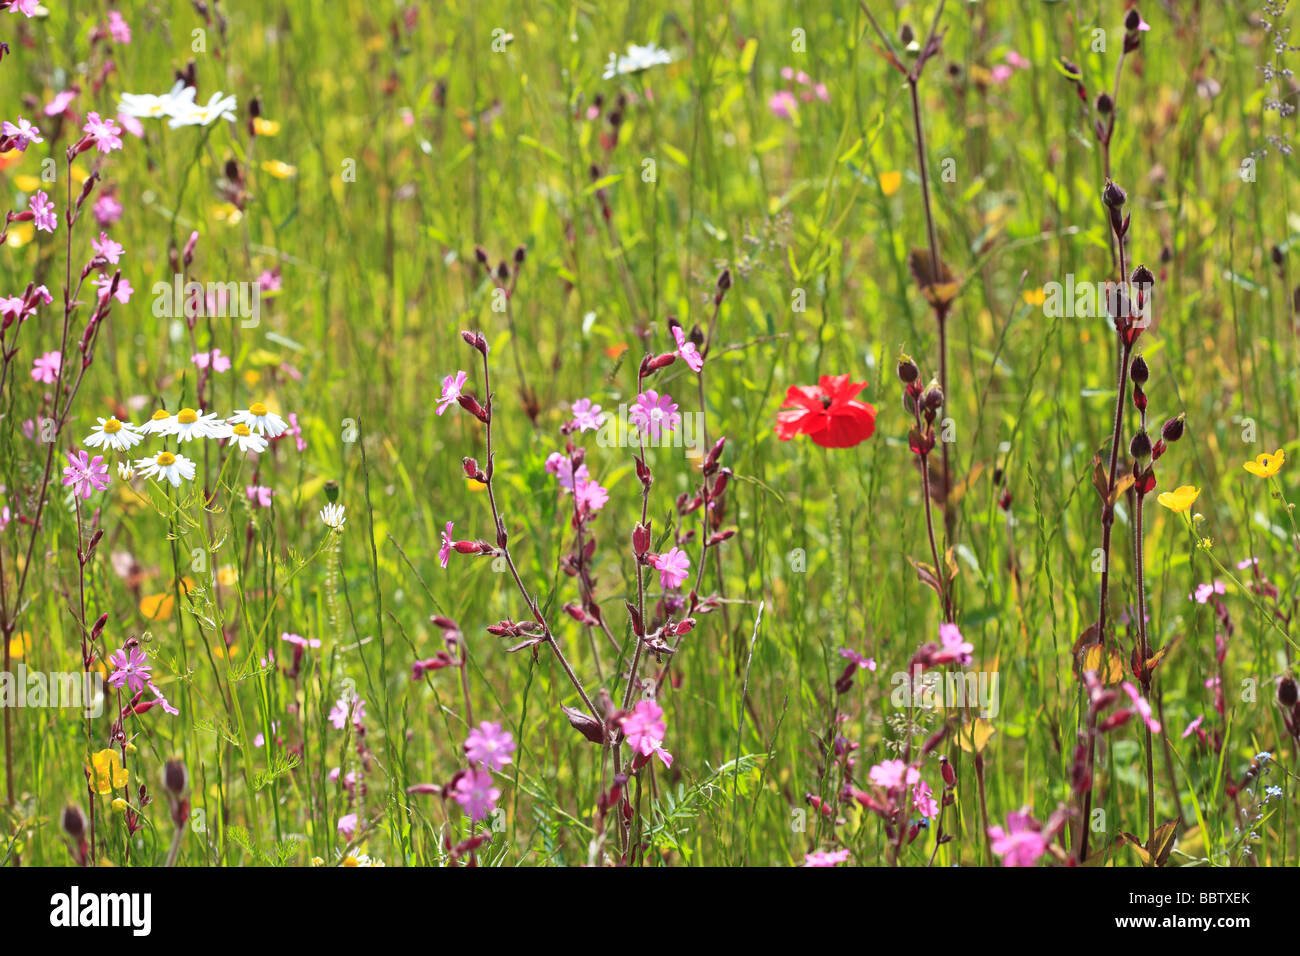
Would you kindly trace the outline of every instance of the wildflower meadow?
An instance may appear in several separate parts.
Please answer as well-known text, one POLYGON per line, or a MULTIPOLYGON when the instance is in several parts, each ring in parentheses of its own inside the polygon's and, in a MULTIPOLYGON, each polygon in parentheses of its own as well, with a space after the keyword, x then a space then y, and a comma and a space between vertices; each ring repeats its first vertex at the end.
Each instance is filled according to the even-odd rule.
POLYGON ((1295 512, 1300 429, 1300 206, 1296 127, 1300 17, 1288 0, 1096 0, 558 3, 0 1, 0 717, 0 865, 16 868, 646 867, 1252 869, 1297 865, 1300 780, 1300 529, 1295 512))

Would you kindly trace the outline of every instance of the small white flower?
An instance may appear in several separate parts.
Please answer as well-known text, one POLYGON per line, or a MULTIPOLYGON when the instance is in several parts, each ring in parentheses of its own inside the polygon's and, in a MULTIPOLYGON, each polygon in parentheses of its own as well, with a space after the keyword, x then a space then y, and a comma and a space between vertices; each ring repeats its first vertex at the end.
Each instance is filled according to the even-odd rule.
POLYGON ((259 402, 255 402, 246 410, 238 410, 228 420, 233 424, 246 424, 252 432, 271 438, 276 438, 285 432, 288 426, 284 419, 274 413, 270 412, 265 405, 259 402))
POLYGON ((201 438, 217 438, 228 437, 226 425, 218 417, 216 413, 201 414, 190 408, 182 408, 175 417, 175 423, 170 433, 176 435, 179 441, 186 442, 201 438))
POLYGON ((129 461, 118 461, 117 468, 119 476, 123 481, 129 482, 134 478, 135 472, 129 461))
POLYGON ((320 512, 320 518, 326 526, 336 531, 341 531, 346 520, 345 515, 345 507, 342 505, 331 503, 325 506, 320 512))
POLYGON ((231 442, 239 447, 240 451, 259 453, 265 451, 268 445, 267 439, 259 435, 252 433, 248 425, 241 423, 232 426, 226 426, 229 430, 228 436, 231 442))
POLYGON ((169 118, 189 113, 197 109, 194 100, 196 89, 187 85, 179 79, 169 92, 163 95, 123 93, 120 98, 118 110, 119 114, 140 118, 169 118))
POLYGON ((611 53, 603 75, 603 79, 611 79, 618 75, 626 75, 641 72, 658 65, 667 65, 674 61, 674 55, 652 43, 644 46, 629 43, 626 57, 611 53))
POLYGON ((190 104, 188 108, 179 111, 172 115, 168 125, 173 128, 196 125, 209 126, 220 117, 233 122, 236 118, 234 111, 237 107, 237 98, 233 95, 227 95, 217 92, 212 95, 207 104, 202 106, 190 104))
POLYGON ((150 435, 167 436, 175 433, 177 423, 176 418, 164 409, 159 409, 138 429, 141 435, 150 435))
POLYGON ((94 448, 107 447, 115 451, 125 451, 144 440, 134 425, 128 422, 122 422, 114 417, 97 419, 98 425, 83 441, 84 445, 94 448))
POLYGON ((175 455, 169 452, 163 451, 153 458, 144 458, 136 461, 135 466, 143 477, 169 481, 175 487, 179 487, 183 480, 191 480, 195 477, 196 467, 194 462, 182 455, 175 455))

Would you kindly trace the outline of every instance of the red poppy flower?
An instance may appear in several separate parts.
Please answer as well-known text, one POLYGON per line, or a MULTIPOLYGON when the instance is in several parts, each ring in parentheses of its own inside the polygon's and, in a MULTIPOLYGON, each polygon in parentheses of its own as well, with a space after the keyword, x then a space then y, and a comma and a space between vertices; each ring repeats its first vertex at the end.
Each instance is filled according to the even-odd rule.
POLYGON ((867 383, 853 383, 848 375, 821 377, 817 386, 792 386, 787 390, 785 406, 778 412, 776 430, 779 440, 789 441, 799 434, 807 435, 818 445, 831 448, 853 447, 870 437, 874 430, 876 411, 872 405, 854 399, 867 383))

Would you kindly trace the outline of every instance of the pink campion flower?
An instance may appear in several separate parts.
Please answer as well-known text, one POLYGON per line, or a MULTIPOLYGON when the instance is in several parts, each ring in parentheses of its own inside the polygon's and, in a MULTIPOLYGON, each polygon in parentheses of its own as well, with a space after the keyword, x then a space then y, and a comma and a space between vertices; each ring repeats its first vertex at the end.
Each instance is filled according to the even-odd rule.
POLYGON ((484 820, 496 810, 496 801, 501 797, 501 791, 495 786, 490 772, 480 767, 462 773, 457 780, 451 796, 470 817, 472 821, 484 820))
POLYGON ((972 662, 973 645, 965 641, 956 623, 945 623, 940 626, 939 635, 943 650, 940 656, 947 661, 952 661, 964 666, 972 662))
POLYGON ((833 867, 847 860, 851 854, 847 848, 833 851, 816 851, 805 854, 805 861, 802 866, 807 868, 826 867, 833 867))
POLYGON ((306 648, 319 648, 323 645, 319 638, 305 638, 297 634, 286 632, 281 633, 281 640, 285 641, 296 647, 306 648))
POLYGON ((1006 829, 996 826, 988 828, 993 853, 1002 858, 1004 867, 1032 867, 1047 850, 1047 843, 1027 808, 1017 812, 1008 813, 1006 829))
POLYGON ((281 274, 278 268, 274 270, 264 270, 259 276, 257 281, 260 290, 264 292, 277 292, 281 290, 282 286, 282 281, 281 274))
POLYGON ((1000 84, 1004 83, 1013 75, 1014 71, 1012 67, 1006 64, 996 64, 991 70, 991 77, 994 82, 1000 84))
POLYGON ((513 761, 511 755, 516 749, 516 745, 510 732, 503 730, 500 724, 484 721, 471 730, 464 744, 466 754, 471 763, 479 765, 490 771, 499 771, 513 761))
POLYGON ((1015 69, 1026 70, 1030 69, 1032 65, 1031 61, 1020 55, 1017 51, 1011 50, 1005 55, 1005 61, 1015 69))
POLYGON ((365 699, 360 697, 351 698, 344 696, 337 700, 329 715, 329 720, 336 729, 342 730, 346 726, 350 711, 354 727, 360 728, 365 714, 365 699))
POLYGON ((648 434, 651 440, 657 440, 664 428, 673 432, 681 422, 681 415, 677 412, 678 407, 667 394, 660 396, 654 389, 650 389, 640 394, 628 414, 629 421, 648 434))
POLYGON ((137 138, 142 138, 144 134, 144 127, 139 119, 126 113, 118 112, 116 120, 128 133, 137 138))
POLYGON ((870 769, 868 776, 870 782, 887 790, 901 790, 909 786, 915 786, 920 780, 920 773, 917 768, 908 766, 902 759, 892 759, 883 761, 870 769))
POLYGON ((854 663, 861 669, 866 669, 874 672, 877 668, 877 664, 873 658, 868 658, 854 650, 847 648, 841 648, 838 653, 842 657, 846 658, 854 663))
POLYGON ((358 823, 358 817, 356 813, 341 815, 337 822, 337 832, 344 841, 351 842, 355 836, 358 823))
POLYGON ((98 239, 93 239, 91 243, 93 251, 99 256, 103 257, 111 264, 118 264, 125 248, 120 244, 108 237, 106 233, 101 232, 98 239))
POLYGON ((113 193, 105 193, 98 198, 92 207, 92 213, 98 225, 105 228, 112 225, 121 219, 124 210, 122 205, 113 193))
POLYGON ((34 224, 36 229, 47 232, 54 232, 59 224, 54 204, 45 192, 38 190, 33 196, 30 202, 30 209, 34 216, 34 224))
POLYGON ((58 116, 66 112, 71 102, 79 92, 78 88, 73 88, 59 93, 48 103, 44 106, 42 111, 45 116, 52 117, 58 116))
POLYGON ((129 25, 118 11, 110 11, 108 15, 108 32, 113 41, 118 44, 125 45, 131 43, 132 35, 129 25))
POLYGON ((39 144, 45 142, 40 133, 40 129, 20 115, 16 124, 5 120, 0 128, 3 135, 18 138, 14 148, 21 152, 25 152, 27 145, 34 143, 39 144))
POLYGON ((931 788, 923 780, 916 782, 913 792, 913 807, 923 818, 932 819, 938 816, 940 808, 938 802, 934 799, 931 788))
POLYGON ((98 151, 104 153, 109 153, 115 150, 120 150, 123 145, 120 135, 122 131, 115 123, 112 118, 102 119, 98 112, 92 111, 87 114, 83 131, 92 138, 98 151))
POLYGON ((214 349, 209 352, 203 352, 192 354, 192 362, 200 369, 206 369, 211 368, 214 373, 222 373, 228 371, 232 366, 230 358, 222 354, 221 349, 214 349))
POLYGON ((249 501, 261 507, 266 508, 271 506, 274 491, 271 487, 256 485, 250 485, 246 487, 246 495, 249 501))
POLYGON ((1158 733, 1162 730, 1160 723, 1154 718, 1151 706, 1140 694, 1135 686, 1129 682, 1124 682, 1121 687, 1129 696, 1135 709, 1153 733, 1158 733))
POLYGON ((122 648, 108 658, 114 669, 108 677, 108 683, 115 688, 127 687, 132 694, 142 692, 152 681, 152 667, 147 661, 145 654, 138 647, 122 648))
POLYGON ((667 768, 672 766, 673 756, 661 747, 666 731, 666 723, 663 718, 663 711, 656 701, 643 699, 636 704, 632 711, 621 718, 619 722, 624 732, 627 743, 637 753, 644 757, 657 755, 667 768))
POLYGON ((26 302, 23 296, 10 296, 8 297, 0 297, 0 316, 7 316, 13 319, 21 318, 26 308, 26 302))
MULTIPOLYGON (((112 294, 116 300, 123 304, 128 304, 134 291, 128 279, 124 276, 119 278, 116 292, 112 294)), ((101 273, 93 282, 97 290, 99 301, 105 299, 108 295, 113 283, 113 277, 101 273)))
POLYGON ((450 555, 454 542, 451 534, 454 524, 452 521, 448 521, 441 535, 442 543, 438 554, 441 567, 445 569, 448 565, 450 555))
POLYGON ((574 470, 570 456, 558 452, 554 452, 546 459, 545 468, 548 473, 556 475, 558 481, 562 488, 572 491, 575 481, 582 481, 589 480, 589 472, 585 463, 574 470))
POLYGON ((680 325, 672 325, 672 331, 677 347, 675 354, 685 362, 690 369, 698 373, 702 370, 704 360, 694 344, 687 339, 680 325))
POLYGON ((1181 736, 1181 738, 1186 738, 1198 730, 1204 720, 1204 714, 1198 716, 1188 724, 1181 736))
POLYGON ((302 430, 295 412, 288 415, 288 422, 289 426, 286 430, 284 434, 294 437, 296 450, 300 453, 307 448, 307 444, 302 437, 302 430))
POLYGON ((813 89, 816 97, 823 102, 827 103, 830 102, 830 98, 828 88, 826 84, 822 82, 818 82, 813 89))
POLYGON ((459 369, 455 376, 447 376, 443 377, 441 396, 437 403, 436 414, 441 416, 449 406, 456 403, 462 393, 461 390, 467 379, 467 373, 459 369))
POLYGON ((27 18, 34 18, 39 13, 39 0, 13 0, 10 10, 23 13, 27 18))
POLYGON ((33 379, 44 384, 54 384, 57 380, 62 361, 61 352, 53 351, 45 353, 34 360, 31 375, 33 379))
MULTIPOLYGON (((255 736, 253 741, 255 748, 261 748, 265 746, 265 737, 263 733, 259 731, 255 736)), ((271 721, 271 731, 274 735, 278 730, 278 721, 271 721)))
POLYGON ((601 412, 601 406, 593 404, 589 398, 583 398, 573 403, 571 407, 573 426, 580 432, 600 430, 607 417, 601 412))
POLYGON ((11 511, 8 505, 0 507, 0 532, 3 532, 8 526, 12 519, 11 511))
POLYGON ((653 567, 660 572, 660 584, 662 588, 678 589, 689 575, 690 559, 686 552, 674 546, 668 552, 651 556, 649 561, 653 567))
POLYGON ((593 480, 580 477, 575 483, 573 491, 577 505, 581 509, 585 508, 594 513, 600 511, 609 500, 609 495, 606 489, 593 480))
POLYGON ((109 483, 108 470, 102 455, 96 455, 92 460, 84 450, 74 454, 70 450, 67 454, 69 465, 63 470, 64 478, 62 484, 73 488, 73 495, 85 499, 90 498, 94 491, 103 491, 109 483))
POLYGON ((1210 597, 1215 594, 1222 595, 1226 594, 1226 587, 1223 582, 1217 580, 1212 583, 1202 583, 1197 586, 1194 593, 1188 596, 1190 599, 1200 604, 1206 604, 1210 597))
POLYGON ((1237 563, 1235 567, 1239 570, 1244 570, 1249 567, 1258 567, 1259 559, 1255 557, 1249 557, 1237 563))
POLYGON ((781 119, 792 120, 797 112, 798 108, 798 100, 794 93, 788 90, 780 90, 772 95, 768 101, 768 106, 773 115, 781 119))

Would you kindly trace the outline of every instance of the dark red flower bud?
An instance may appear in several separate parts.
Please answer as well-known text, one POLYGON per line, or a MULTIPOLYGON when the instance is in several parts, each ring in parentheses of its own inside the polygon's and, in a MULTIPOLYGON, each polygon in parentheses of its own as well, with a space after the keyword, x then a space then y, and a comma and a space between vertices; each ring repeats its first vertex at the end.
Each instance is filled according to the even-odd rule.
POLYGON ((1163 439, 1167 442, 1174 442, 1180 439, 1184 433, 1185 413, 1183 413, 1174 418, 1167 420, 1162 427, 1161 434, 1163 439))
POLYGON ((1111 180, 1107 180, 1106 184, 1103 190, 1102 198, 1105 205, 1113 209, 1117 209, 1123 206, 1126 202, 1127 197, 1124 190, 1111 180))
POLYGON ((1144 384, 1148 381, 1149 373, 1149 368, 1144 358, 1139 355, 1132 362, 1130 372, 1131 377, 1134 382, 1139 385, 1144 384))

